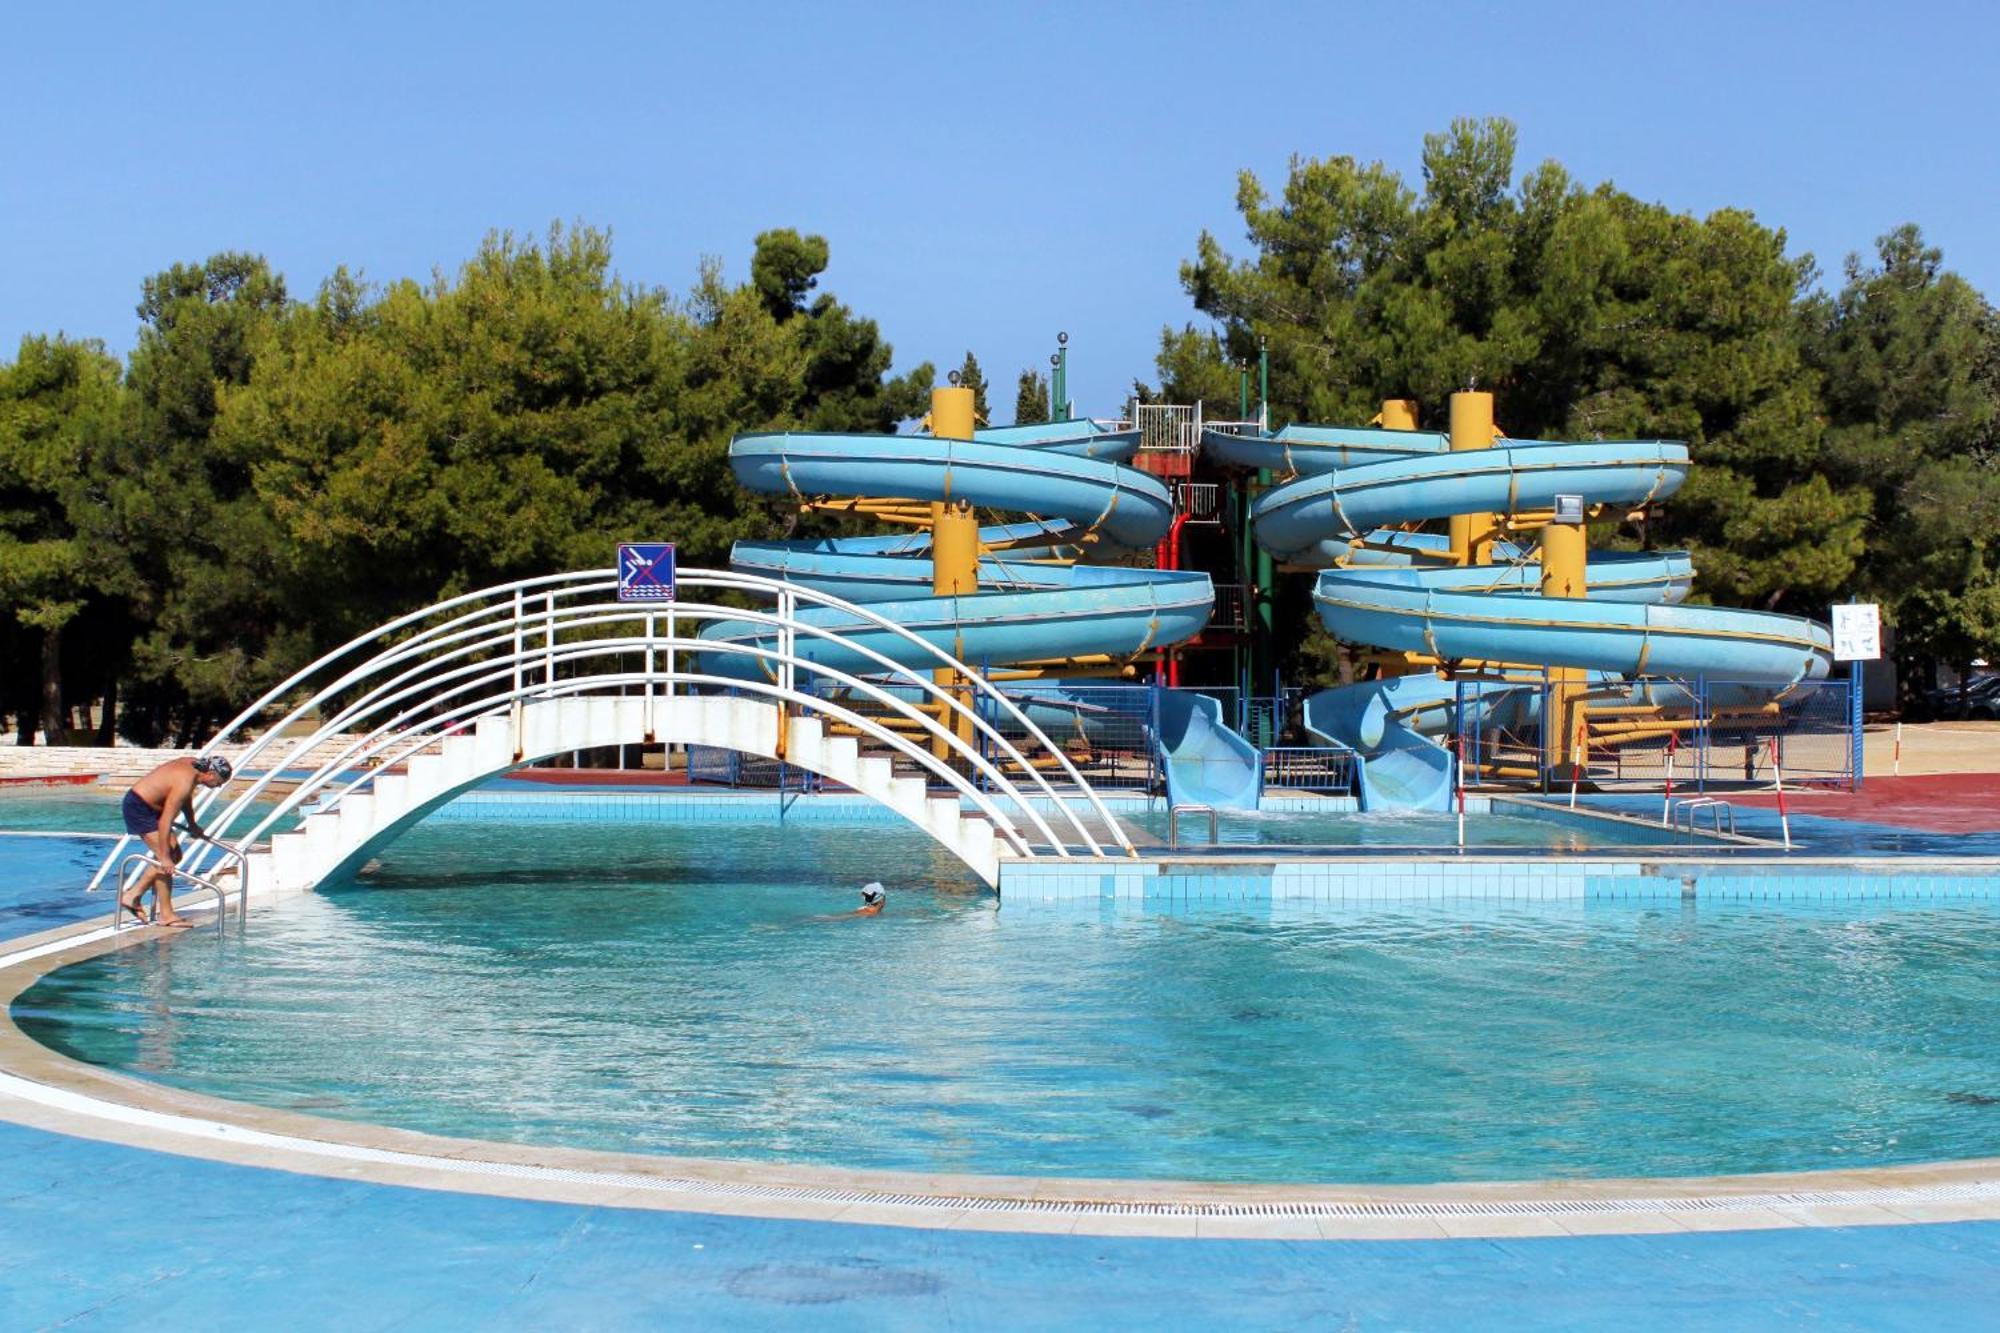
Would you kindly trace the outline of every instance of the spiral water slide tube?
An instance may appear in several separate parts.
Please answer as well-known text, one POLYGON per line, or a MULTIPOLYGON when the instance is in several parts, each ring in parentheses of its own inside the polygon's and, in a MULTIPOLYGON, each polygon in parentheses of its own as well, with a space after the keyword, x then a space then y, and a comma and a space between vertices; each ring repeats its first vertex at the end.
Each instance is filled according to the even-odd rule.
MULTIPOLYGON (((1690 465, 1685 444, 1660 441, 1569 443, 1503 441, 1497 447, 1451 452, 1443 434, 1293 426, 1269 437, 1205 436, 1211 456, 1239 466, 1283 469, 1297 476, 1265 493, 1253 508, 1254 538, 1285 564, 1320 569, 1313 596, 1322 623, 1341 640, 1445 661, 1579 669, 1591 696, 1671 707, 1688 702, 1684 688, 1635 678, 1713 676, 1746 685, 1782 687, 1826 675, 1832 646, 1826 627, 1797 617, 1722 608, 1683 606, 1693 574, 1685 552, 1598 554, 1588 561, 1585 598, 1543 597, 1535 553, 1501 542, 1492 565, 1437 566, 1451 557, 1445 538, 1390 527, 1463 514, 1513 515, 1552 508, 1558 495, 1580 495, 1588 505, 1634 506, 1664 499, 1680 488, 1690 465)), ((1320 739, 1350 746, 1362 756, 1360 794, 1364 809, 1446 809, 1452 794, 1452 756, 1438 738, 1449 731, 1461 695, 1479 724, 1535 722, 1544 691, 1480 673, 1456 681, 1430 671, 1323 691, 1306 700, 1305 726, 1320 739)))
MULTIPOLYGON (((1137 431, 1107 431, 1086 420, 978 431, 970 441, 922 435, 792 433, 743 435, 731 443, 731 467, 746 489, 808 501, 870 497, 973 506, 1034 517, 980 529, 976 593, 938 596, 932 592, 931 531, 881 537, 736 543, 731 564, 739 569, 804 584, 868 606, 981 669, 1085 661, 1112 666, 1192 637, 1206 625, 1214 603, 1207 574, 1073 563, 1085 544, 1132 549, 1151 547, 1167 530, 1174 516, 1171 495, 1158 480, 1126 464, 1139 447, 1137 431)), ((1176 706, 1156 726, 1172 802, 1254 808, 1261 783, 1261 756, 1215 718, 1184 719, 1176 706)), ((1057 680, 1007 686, 1039 724, 1105 733, 1148 720, 1126 718, 1057 680)), ((847 626, 831 612, 807 611, 847 639, 898 659, 910 650, 887 635, 847 626)), ((837 642, 823 641, 800 651, 848 670, 865 673, 868 664, 837 642)), ((711 634, 755 636, 752 627, 717 626, 711 634)), ((715 669, 741 671, 739 660, 717 655, 715 669)))

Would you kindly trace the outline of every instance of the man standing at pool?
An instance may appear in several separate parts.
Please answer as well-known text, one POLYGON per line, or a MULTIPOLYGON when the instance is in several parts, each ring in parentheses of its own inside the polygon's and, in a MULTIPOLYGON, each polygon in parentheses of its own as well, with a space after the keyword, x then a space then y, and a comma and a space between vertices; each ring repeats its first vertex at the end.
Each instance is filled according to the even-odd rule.
POLYGON ((146 922, 140 903, 149 890, 156 894, 152 925, 184 928, 192 924, 176 912, 172 900, 172 881, 181 850, 171 828, 176 815, 183 816, 192 837, 207 838, 196 822, 191 799, 196 786, 218 788, 231 779, 233 769, 228 760, 217 755, 197 758, 179 757, 155 767, 127 792, 121 804, 126 833, 141 838, 157 864, 134 887, 121 894, 119 908, 146 922))

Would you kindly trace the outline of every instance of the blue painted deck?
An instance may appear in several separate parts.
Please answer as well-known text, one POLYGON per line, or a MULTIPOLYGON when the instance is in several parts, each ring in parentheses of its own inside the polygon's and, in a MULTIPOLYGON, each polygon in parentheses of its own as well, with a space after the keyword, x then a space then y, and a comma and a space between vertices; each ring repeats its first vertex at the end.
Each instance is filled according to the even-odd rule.
POLYGON ((1764 1328, 1793 1322, 1831 1329, 1987 1328, 2000 1304, 2000 1222, 1862 1229, 1422 1242, 1199 1241, 940 1232, 579 1207, 367 1185, 166 1156, 0 1125, 0 1302, 10 1327, 238 1327, 266 1324, 279 1312, 290 1328, 485 1327, 1158 1327, 1764 1328))
MULTIPOLYGON (((2000 1222, 1633 1236, 1373 1242, 1213 1241, 931 1231, 638 1211, 458 1195, 284 1173, 154 1153, 0 1123, 0 1326, 260 1328, 699 1327, 1219 1327, 1757 1329, 1788 1325, 1867 1330, 1993 1327, 2000 1307, 2000 1222)), ((92 844, 0 835, 0 936, 14 937, 106 910, 100 897, 80 911, 77 870, 95 864, 92 844)))

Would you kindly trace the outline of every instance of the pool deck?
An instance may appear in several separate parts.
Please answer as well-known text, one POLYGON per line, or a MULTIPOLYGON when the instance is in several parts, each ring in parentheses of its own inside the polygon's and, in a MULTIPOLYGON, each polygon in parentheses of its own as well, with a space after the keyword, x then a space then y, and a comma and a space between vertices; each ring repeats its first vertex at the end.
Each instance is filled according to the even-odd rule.
MULTIPOLYGON (((258 1326, 333 1327, 932 1327, 1191 1327, 1764 1328, 1787 1324, 1863 1329, 1993 1327, 2000 1304, 2000 1162, 1703 1182, 1610 1182, 1356 1190, 1133 1186, 1086 1189, 1073 1182, 882 1179, 877 1173, 786 1171, 481 1145, 227 1105, 73 1064, 6 1027, 0 1041, 0 1306, 6 1327, 258 1326)), ((98 947, 104 900, 79 902, 72 872, 91 844, 1 835, 0 929, 12 952, 44 944, 28 973, 98 947)), ((1967 856, 1999 834, 1999 819, 1961 833, 1967 856)))

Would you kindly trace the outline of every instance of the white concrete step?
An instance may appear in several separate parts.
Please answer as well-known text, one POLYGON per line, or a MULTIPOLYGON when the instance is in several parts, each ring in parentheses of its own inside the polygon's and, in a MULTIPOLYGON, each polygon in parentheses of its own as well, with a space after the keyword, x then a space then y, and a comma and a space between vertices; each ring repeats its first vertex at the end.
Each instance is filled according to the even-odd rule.
POLYGON ((955 796, 927 797, 925 810, 918 822, 941 838, 951 840, 959 836, 963 820, 959 798, 955 796))
POLYGON ((360 845, 375 831, 376 799, 371 791, 352 791, 342 798, 337 813, 341 823, 340 840, 346 845, 360 845))

